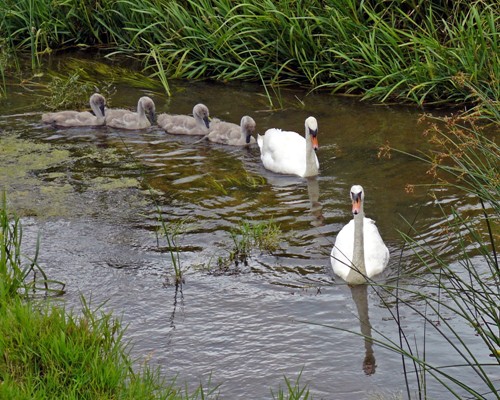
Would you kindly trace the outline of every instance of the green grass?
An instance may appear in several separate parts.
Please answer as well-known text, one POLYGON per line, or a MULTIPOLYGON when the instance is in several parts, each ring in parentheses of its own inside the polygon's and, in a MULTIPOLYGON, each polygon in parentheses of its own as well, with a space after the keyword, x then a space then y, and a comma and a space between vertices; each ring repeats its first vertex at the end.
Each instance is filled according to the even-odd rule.
POLYGON ((38 262, 38 242, 32 256, 26 256, 22 238, 22 228, 19 218, 8 212, 5 194, 0 209, 0 399, 43 399, 52 398, 85 399, 121 398, 138 399, 191 399, 206 398, 214 393, 214 388, 204 390, 202 385, 191 394, 175 387, 175 382, 168 383, 160 377, 159 371, 143 365, 139 372, 135 372, 136 366, 129 354, 123 336, 125 331, 118 320, 98 308, 92 309, 82 297, 82 313, 77 315, 46 299, 48 295, 60 295, 64 293, 64 284, 49 280, 38 262))
POLYGON ((155 0, 103 0, 97 5, 73 0, 22 0, 17 2, 7 1, 0 5, 0 30, 7 39, 12 50, 31 53, 34 68, 43 62, 43 54, 55 50, 82 46, 107 47, 111 54, 135 55, 155 79, 159 79, 168 95, 170 91, 167 81, 173 78, 258 81, 262 84, 272 109, 280 106, 279 88, 288 85, 298 85, 314 90, 322 89, 337 93, 355 94, 375 101, 419 104, 482 104, 484 100, 499 105, 500 77, 500 14, 498 2, 485 0, 445 2, 420 0, 383 2, 346 0, 310 1, 295 1, 247 0, 236 3, 230 0, 188 0, 181 2, 159 2, 155 0), (476 90, 484 94, 483 99, 477 97, 476 90))

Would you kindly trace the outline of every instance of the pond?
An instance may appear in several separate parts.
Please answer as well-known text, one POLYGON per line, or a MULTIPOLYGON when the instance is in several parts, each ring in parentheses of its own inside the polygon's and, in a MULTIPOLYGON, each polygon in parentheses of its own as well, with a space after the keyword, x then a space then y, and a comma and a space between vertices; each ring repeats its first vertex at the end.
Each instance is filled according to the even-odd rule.
MULTIPOLYGON (((366 194, 365 212, 377 225, 391 255, 389 266, 377 283, 393 282, 401 268, 404 283, 425 291, 414 277, 405 278, 405 270, 413 270, 419 261, 403 244, 399 231, 409 232, 407 221, 413 221, 419 233, 417 239, 450 253, 450 263, 455 243, 447 243, 441 233, 446 219, 433 199, 423 190, 407 193, 405 185, 430 181, 425 165, 400 154, 379 160, 378 148, 386 143, 410 153, 427 148, 418 109, 364 104, 357 99, 281 88, 279 95, 284 108, 271 112, 262 86, 242 83, 171 82, 172 98, 165 97, 161 88, 116 78, 113 106, 134 109, 140 95, 153 97, 158 112, 189 114, 196 102, 207 104, 212 115, 237 124, 244 113, 253 116, 260 134, 275 126, 304 133, 304 119, 312 114, 318 119, 320 175, 312 180, 278 175, 263 169, 258 148, 236 148, 204 142, 194 143, 196 138, 168 135, 156 126, 144 131, 124 131, 108 128, 59 129, 40 123, 42 109, 37 100, 44 90, 10 87, 0 120, 0 186, 6 190, 10 207, 22 217, 26 246, 31 252, 39 234, 41 243, 40 261, 49 277, 66 282, 67 293, 62 297, 69 308, 79 309, 81 293, 93 304, 122 318, 139 364, 145 360, 160 366, 164 375, 195 388, 199 383, 219 385, 220 398, 270 398, 285 383, 284 376, 309 387, 315 399, 368 399, 403 395, 405 388, 400 356, 348 331, 398 340, 397 325, 389 313, 394 304, 388 295, 380 296, 374 286, 351 289, 332 273, 329 256, 337 232, 352 218, 349 191, 353 184, 362 184, 366 194), (271 253, 252 248, 247 258, 236 264, 231 258, 242 223, 256 224, 270 221, 280 228, 279 248, 271 253), (161 229, 161 222, 176 232, 177 256, 185 276, 182 286, 173 286, 171 252, 161 229)), ((444 189, 439 199, 463 209, 479 210, 475 200, 444 189)), ((439 339, 430 337, 426 343, 428 354, 453 363, 453 356, 443 351, 439 339)), ((406 330, 421 338, 424 329, 409 313, 404 320, 406 330)), ((429 393, 439 399, 441 388, 429 381, 429 393)), ((474 337, 467 327, 460 327, 465 337, 474 337)), ((109 78, 95 74, 96 80, 109 78)), ((465 370, 463 380, 471 379, 465 370)))

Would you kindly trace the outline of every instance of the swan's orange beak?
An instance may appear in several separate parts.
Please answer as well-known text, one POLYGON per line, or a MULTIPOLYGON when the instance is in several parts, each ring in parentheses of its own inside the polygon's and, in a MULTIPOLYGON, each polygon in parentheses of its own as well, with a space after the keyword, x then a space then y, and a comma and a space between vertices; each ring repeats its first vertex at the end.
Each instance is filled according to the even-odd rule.
POLYGON ((352 206, 352 211, 353 215, 355 215, 359 214, 360 210, 361 202, 361 196, 359 195, 355 195, 354 197, 353 195, 352 206))
POLYGON ((318 140, 316 135, 314 134, 315 135, 311 135, 311 138, 312 146, 315 151, 318 150, 319 146, 318 140))

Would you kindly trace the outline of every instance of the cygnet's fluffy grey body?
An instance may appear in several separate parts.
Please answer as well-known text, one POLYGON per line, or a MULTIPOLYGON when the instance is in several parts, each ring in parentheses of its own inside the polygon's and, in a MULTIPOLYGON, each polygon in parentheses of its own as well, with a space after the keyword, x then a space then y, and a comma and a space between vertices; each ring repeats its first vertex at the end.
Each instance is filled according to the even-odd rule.
POLYGON ((243 116, 239 125, 233 123, 222 121, 212 121, 210 125, 209 133, 206 137, 209 141, 222 144, 236 146, 244 146, 256 143, 256 139, 252 136, 255 131, 256 124, 252 117, 248 116, 243 116))
POLYGON ((80 112, 71 110, 49 113, 44 113, 42 116, 42 122, 58 126, 67 127, 90 126, 100 126, 105 124, 105 108, 106 102, 104 97, 98 93, 94 93, 90 98, 89 103, 93 113, 86 111, 80 112))
POLYGON ((107 109, 105 115, 106 125, 110 127, 133 130, 144 129, 149 128, 155 120, 155 105, 152 99, 147 96, 143 96, 138 101, 137 112, 123 109, 107 109))
POLYGON ((168 133, 172 134, 200 136, 206 135, 209 131, 209 109, 203 104, 199 103, 194 106, 193 111, 193 116, 185 115, 178 115, 163 113, 158 116, 158 126, 163 129, 168 133))

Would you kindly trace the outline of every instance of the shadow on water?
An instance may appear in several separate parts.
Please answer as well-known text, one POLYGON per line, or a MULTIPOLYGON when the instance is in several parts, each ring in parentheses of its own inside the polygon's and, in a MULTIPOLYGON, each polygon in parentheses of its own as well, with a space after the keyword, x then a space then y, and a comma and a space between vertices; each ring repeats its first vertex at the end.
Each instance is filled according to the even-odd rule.
MULTIPOLYGON (((315 398, 362 399, 375 395, 399 393, 404 386, 399 357, 378 347, 376 365, 371 334, 378 331, 393 338, 397 335, 396 323, 387 317, 387 306, 363 286, 350 289, 343 285, 334 285, 329 256, 336 234, 351 217, 348 189, 354 184, 362 184, 366 191, 366 215, 374 219, 392 255, 388 270, 379 280, 392 280, 399 267, 411 271, 417 259, 406 249, 399 258, 402 242, 398 232, 409 229, 402 217, 410 221, 418 214, 415 228, 421 232, 420 239, 453 255, 454 243, 446 243, 441 233, 444 225, 437 203, 423 192, 405 193, 405 184, 430 180, 423 165, 401 154, 385 160, 377 158, 378 148, 389 140, 394 147, 412 152, 426 148, 417 110, 366 105, 353 99, 282 89, 284 110, 268 112, 258 86, 237 83, 225 85, 206 82, 172 82, 173 97, 167 100, 160 91, 117 83, 112 106, 134 108, 138 97, 149 94, 155 101, 157 112, 190 113, 195 102, 208 104, 212 115, 237 123, 243 114, 253 115, 261 135, 267 128, 280 127, 303 132, 305 118, 313 113, 319 121, 320 176, 308 179, 276 175, 262 168, 258 148, 231 148, 204 142, 193 144, 196 139, 166 134, 156 126, 146 131, 122 131, 115 129, 58 129, 40 124, 41 107, 22 91, 14 91, 4 103, 0 123, 0 185, 15 209, 23 218, 27 240, 35 241, 40 232, 44 270, 54 279, 66 282, 68 290, 66 301, 70 307, 78 307, 80 292, 106 304, 109 309, 122 315, 139 361, 150 353, 153 362, 159 364, 167 376, 196 385, 210 374, 213 382, 221 383, 221 398, 269 398, 269 388, 277 388, 285 375, 293 380, 300 372, 315 398), (219 257, 226 257, 233 246, 231 234, 244 221, 255 223, 272 220, 282 229, 279 248, 271 253, 252 248, 246 263, 233 268, 231 275, 208 273, 219 257), (157 237, 160 219, 178 230, 178 249, 186 282, 183 286, 164 285, 166 275, 171 274, 168 245, 157 237), (359 368, 359 336, 296 322, 306 316, 312 321, 353 331, 360 329, 365 338, 363 368, 359 368)), ((472 200, 449 191, 440 196, 462 208, 474 210, 472 200)), ((428 341, 428 352, 440 352, 439 344, 428 341)), ((408 318, 408 328, 421 329, 408 318)))

